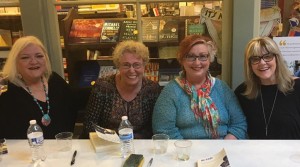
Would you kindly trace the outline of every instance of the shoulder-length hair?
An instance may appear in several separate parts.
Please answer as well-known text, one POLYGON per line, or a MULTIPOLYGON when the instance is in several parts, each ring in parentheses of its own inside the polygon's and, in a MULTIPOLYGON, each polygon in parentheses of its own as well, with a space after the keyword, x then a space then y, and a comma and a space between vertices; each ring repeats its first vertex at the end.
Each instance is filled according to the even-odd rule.
POLYGON ((112 54, 113 58, 113 61, 116 67, 119 67, 120 65, 120 59, 123 55, 125 53, 131 53, 136 55, 138 59, 139 58, 143 58, 142 59, 145 66, 149 61, 149 52, 148 47, 146 47, 143 43, 131 40, 126 40, 128 41, 123 41, 119 43, 118 44, 114 50, 112 54))
POLYGON ((247 45, 244 55, 244 65, 245 79, 246 89, 243 95, 250 99, 254 99, 255 98, 259 95, 261 82, 259 78, 254 73, 252 69, 251 63, 249 59, 253 56, 260 56, 265 52, 271 53, 275 55, 276 65, 275 75, 276 79, 276 83, 279 90, 285 94, 293 90, 294 82, 293 77, 287 66, 281 53, 277 45, 271 38, 267 37, 257 37, 250 40, 250 41, 247 45))
POLYGON ((198 35, 191 35, 186 37, 180 42, 179 49, 177 55, 177 59, 180 64, 182 65, 184 59, 191 49, 194 46, 198 44, 203 44, 206 46, 207 46, 209 53, 209 58, 210 62, 213 62, 215 57, 216 51, 217 53, 217 48, 215 44, 212 40, 212 39, 206 36, 198 35))
POLYGON ((8 75, 8 80, 14 84, 18 86, 23 86, 24 84, 20 77, 19 78, 19 73, 17 67, 17 60, 19 55, 27 46, 31 45, 35 45, 41 48, 45 57, 45 60, 46 70, 44 74, 45 80, 46 78, 47 82, 52 72, 50 61, 46 50, 44 46, 40 40, 36 37, 32 36, 24 36, 26 37, 22 37, 17 40, 16 41, 12 47, 10 53, 9 51, 8 57, 5 64, 3 68, 3 73, 7 75, 8 75))

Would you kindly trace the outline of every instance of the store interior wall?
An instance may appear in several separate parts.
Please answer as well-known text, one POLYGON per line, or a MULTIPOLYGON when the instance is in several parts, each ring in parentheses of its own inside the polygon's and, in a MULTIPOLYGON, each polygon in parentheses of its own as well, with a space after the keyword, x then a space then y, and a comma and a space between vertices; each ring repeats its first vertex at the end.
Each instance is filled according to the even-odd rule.
POLYGON ((235 0, 233 6, 233 31, 232 64, 232 81, 231 88, 234 89, 240 84, 244 81, 244 51, 247 44, 252 38, 259 35, 260 19, 260 6, 261 0, 235 0))

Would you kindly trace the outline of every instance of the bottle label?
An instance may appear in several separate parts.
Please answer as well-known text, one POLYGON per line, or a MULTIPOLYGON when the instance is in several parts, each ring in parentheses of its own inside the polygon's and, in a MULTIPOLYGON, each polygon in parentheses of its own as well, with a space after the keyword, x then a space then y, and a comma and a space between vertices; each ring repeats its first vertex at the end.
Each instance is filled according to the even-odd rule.
POLYGON ((36 132, 28 134, 29 141, 34 145, 38 145, 43 143, 44 139, 43 137, 43 133, 41 132, 36 132))
POLYGON ((121 141, 126 141, 134 139, 133 138, 133 133, 128 133, 130 134, 120 134, 119 136, 121 141))
POLYGON ((42 144, 44 139, 42 135, 41 137, 35 138, 31 138, 32 145, 33 144, 35 145, 42 144))

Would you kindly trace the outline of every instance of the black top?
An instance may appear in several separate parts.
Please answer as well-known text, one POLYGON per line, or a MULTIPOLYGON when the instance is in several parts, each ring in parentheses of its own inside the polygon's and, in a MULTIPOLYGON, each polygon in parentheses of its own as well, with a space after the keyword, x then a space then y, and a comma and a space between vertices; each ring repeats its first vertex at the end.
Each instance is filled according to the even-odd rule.
MULTIPOLYGON (((55 134, 65 131, 69 131, 73 132, 77 112, 74 105, 71 104, 73 96, 71 95, 71 91, 68 85, 63 78, 61 78, 57 73, 52 73, 48 83, 49 90, 48 92, 49 96, 50 110, 49 114, 51 118, 51 122, 49 126, 45 126, 41 124, 42 113, 38 106, 34 101, 33 98, 26 90, 11 83, 9 83, 8 87, 8 91, 0 95, 0 138, 15 139, 27 139, 27 129, 29 126, 29 120, 35 119, 42 129, 44 134, 44 138, 55 138, 55 134)), ((43 108, 44 112, 48 111, 47 110, 47 102, 38 101, 43 108)))
POLYGON ((102 127, 112 129, 118 132, 118 128, 121 121, 121 116, 127 115, 129 120, 133 126, 134 138, 140 139, 143 138, 151 138, 152 134, 152 115, 154 106, 160 92, 160 88, 158 84, 148 79, 143 78, 142 83, 142 87, 135 98, 131 101, 128 102, 123 99, 119 93, 116 86, 115 77, 117 75, 112 75, 105 78, 99 78, 93 88, 87 105, 87 109, 85 117, 84 126, 84 131, 81 138, 88 138, 88 133, 95 131, 91 123, 95 123, 102 127))
POLYGON ((263 100, 264 106, 262 103, 260 95, 255 99, 250 100, 245 97, 241 95, 245 90, 245 85, 241 84, 235 91, 236 96, 238 97, 239 101, 247 119, 248 127, 248 132, 249 138, 254 139, 300 139, 300 78, 295 80, 294 90, 286 95, 279 91, 275 103, 273 113, 272 113, 268 127, 268 134, 266 137, 266 126, 262 108, 263 105, 266 119, 266 122, 268 122, 276 93, 277 85, 261 85, 261 89, 263 100))

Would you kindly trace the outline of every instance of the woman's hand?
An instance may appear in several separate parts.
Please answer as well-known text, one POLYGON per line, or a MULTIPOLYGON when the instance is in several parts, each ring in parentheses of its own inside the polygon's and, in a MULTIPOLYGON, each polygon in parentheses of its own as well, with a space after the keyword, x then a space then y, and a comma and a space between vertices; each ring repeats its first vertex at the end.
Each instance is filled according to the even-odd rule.
POLYGON ((230 134, 227 134, 224 139, 227 140, 237 140, 237 139, 234 135, 230 134))

